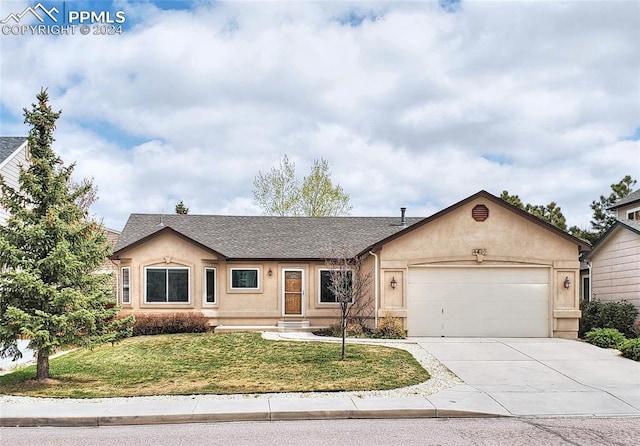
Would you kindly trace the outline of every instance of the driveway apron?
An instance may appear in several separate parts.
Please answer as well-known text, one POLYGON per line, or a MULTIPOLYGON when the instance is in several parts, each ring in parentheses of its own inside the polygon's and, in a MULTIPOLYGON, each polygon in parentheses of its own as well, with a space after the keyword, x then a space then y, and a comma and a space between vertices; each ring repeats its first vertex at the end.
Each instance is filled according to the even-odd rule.
POLYGON ((567 415, 640 415, 640 363, 621 357, 616 350, 602 349, 580 341, 542 338, 529 339, 511 338, 411 338, 435 357, 465 382, 467 391, 471 389, 489 396, 510 414, 526 416, 567 415))

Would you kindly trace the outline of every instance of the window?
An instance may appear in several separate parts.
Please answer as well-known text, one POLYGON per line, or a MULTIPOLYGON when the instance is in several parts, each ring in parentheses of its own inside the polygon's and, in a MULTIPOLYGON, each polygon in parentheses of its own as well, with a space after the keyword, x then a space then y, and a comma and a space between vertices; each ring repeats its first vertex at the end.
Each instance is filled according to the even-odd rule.
POLYGON ((635 209, 637 210, 632 210, 627 212, 627 219, 632 220, 640 220, 640 209, 635 209))
MULTIPOLYGON (((335 303, 339 302, 337 297, 330 288, 331 280, 331 270, 320 270, 320 284, 319 288, 320 292, 320 303, 335 303)), ((350 288, 352 281, 352 271, 343 271, 345 274, 346 285, 350 288)))
POLYGON ((582 296, 584 301, 590 301, 590 288, 589 277, 587 276, 588 277, 583 277, 583 281, 582 292, 583 296, 582 296))
POLYGON ((205 268, 205 304, 216 304, 216 268, 205 268))
POLYGON ((146 292, 145 301, 148 303, 189 303, 189 268, 145 268, 146 282, 146 292))
POLYGON ((122 290, 121 299, 123 304, 130 304, 130 267, 122 267, 122 290))
POLYGON ((231 269, 231 289, 258 289, 259 287, 258 275, 259 269, 257 268, 249 268, 245 269, 231 269))

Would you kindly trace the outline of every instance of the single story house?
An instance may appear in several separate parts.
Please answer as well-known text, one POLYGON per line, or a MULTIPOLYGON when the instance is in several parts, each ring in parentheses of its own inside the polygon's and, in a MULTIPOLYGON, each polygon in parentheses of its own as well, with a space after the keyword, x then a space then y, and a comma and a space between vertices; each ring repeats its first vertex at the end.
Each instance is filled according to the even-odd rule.
POLYGON ((402 317, 409 336, 577 337, 579 317, 579 254, 590 246, 574 237, 485 191, 481 191, 427 218, 405 218, 404 211, 397 217, 295 217, 131 214, 111 255, 119 270, 119 302, 126 313, 197 312, 208 317, 212 326, 253 328, 285 326, 291 323, 316 327, 335 322, 339 305, 327 286, 328 268, 326 260, 338 251, 361 257, 365 269, 373 272, 374 282, 370 292, 373 310, 371 324, 385 316, 402 317))
POLYGON ((592 250, 585 258, 590 268, 590 300, 613 301, 626 300, 634 304, 640 312, 640 188, 616 203, 609 209, 615 212, 618 219, 614 225, 606 231, 594 245, 592 250))
MULTIPOLYGON (((27 141, 27 137, 0 137, 0 174, 8 185, 14 188, 19 188, 19 179, 20 165, 26 166, 29 162, 29 154, 27 141)), ((4 225, 8 216, 8 212, 4 208, 0 207, 0 225, 4 225)))

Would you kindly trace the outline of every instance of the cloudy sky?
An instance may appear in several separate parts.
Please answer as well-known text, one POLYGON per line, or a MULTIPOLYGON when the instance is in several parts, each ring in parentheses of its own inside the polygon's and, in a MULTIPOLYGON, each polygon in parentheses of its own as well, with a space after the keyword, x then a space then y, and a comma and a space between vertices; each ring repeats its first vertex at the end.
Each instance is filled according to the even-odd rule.
MULTIPOLYGON (((111 20, 124 17, 121 34, 105 35, 80 34, 77 21, 75 35, 34 35, 16 26, 1 29, 0 41, 0 136, 27 135, 21 110, 32 103, 41 87, 48 88, 53 108, 63 110, 57 127, 55 148, 66 163, 77 162, 76 177, 94 177, 100 199, 91 210, 111 228, 121 229, 130 213, 172 213, 177 202, 183 200, 192 213, 251 215, 261 213, 252 201, 253 179, 259 171, 267 171, 287 153, 302 177, 316 158, 328 159, 333 179, 351 195, 352 215, 396 215, 404 205, 409 216, 427 216, 482 189, 497 195, 504 189, 535 205, 558 201, 570 225, 589 226, 590 203, 628 173, 640 180, 640 1, 418 1, 396 2, 344 1, 40 1, 43 7, 69 11, 108 12, 111 20)), ((0 21, 38 2, 0 1, 0 21)), ((34 16, 27 13, 18 24, 39 24, 34 16)))

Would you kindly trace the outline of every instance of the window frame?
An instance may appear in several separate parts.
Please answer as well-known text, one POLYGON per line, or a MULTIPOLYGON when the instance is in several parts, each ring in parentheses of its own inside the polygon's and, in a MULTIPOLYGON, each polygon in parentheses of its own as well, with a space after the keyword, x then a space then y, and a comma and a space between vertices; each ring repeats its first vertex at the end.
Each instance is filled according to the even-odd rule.
POLYGON ((186 266, 144 266, 144 304, 153 305, 157 304, 160 305, 187 305, 191 304, 191 268, 186 266), (167 271, 167 277, 165 285, 166 297, 167 301, 148 301, 148 269, 162 269, 167 271), (187 271, 187 301, 169 301, 169 295, 168 291, 169 283, 169 277, 168 270, 183 270, 187 271))
POLYGON ((629 209, 625 212, 626 216, 626 219, 629 220, 640 221, 640 206, 636 208, 629 209))
POLYGON ((218 305, 217 297, 218 293, 217 284, 218 284, 217 269, 216 267, 204 267, 204 277, 203 284, 204 282, 203 297, 203 305, 209 306, 213 306, 218 305), (214 279, 213 288, 213 301, 211 302, 208 301, 208 274, 209 270, 213 272, 214 279))
MULTIPOLYGON (((333 301, 322 301, 322 295, 323 291, 322 282, 322 276, 323 272, 335 271, 339 271, 339 268, 318 268, 318 305, 333 305, 340 304, 340 302, 337 297, 338 296, 333 296, 335 300, 333 301)), ((347 269, 348 272, 351 273, 351 280, 353 285, 353 269, 347 269)), ((353 299, 351 299, 350 304, 354 303, 353 299)))
POLYGON ((229 270, 229 289, 233 291, 245 291, 243 292, 252 291, 261 291, 261 282, 260 278, 261 272, 261 267, 231 267, 229 270), (256 271, 256 287, 234 287, 233 280, 233 275, 234 271, 248 271, 256 271))
POLYGON ((121 294, 121 304, 131 304, 131 267, 121 267, 121 279, 122 279, 120 288, 121 294), (127 279, 125 284, 125 272, 126 270, 127 279), (125 301, 125 290, 127 298, 125 301))

